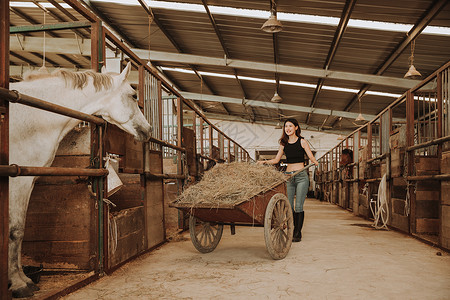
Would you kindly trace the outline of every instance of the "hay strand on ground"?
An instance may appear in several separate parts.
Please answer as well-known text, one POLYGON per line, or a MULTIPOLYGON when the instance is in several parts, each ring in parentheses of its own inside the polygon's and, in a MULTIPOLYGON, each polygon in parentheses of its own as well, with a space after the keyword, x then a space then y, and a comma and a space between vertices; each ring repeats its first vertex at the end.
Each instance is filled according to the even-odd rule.
POLYGON ((227 164, 218 164, 213 168, 205 173, 201 181, 189 187, 177 198, 176 203, 190 204, 192 208, 199 204, 210 204, 213 208, 221 205, 219 204, 235 204, 249 199, 265 189, 270 187, 279 182, 285 181, 288 176, 278 171, 272 166, 241 162, 234 162, 227 164))

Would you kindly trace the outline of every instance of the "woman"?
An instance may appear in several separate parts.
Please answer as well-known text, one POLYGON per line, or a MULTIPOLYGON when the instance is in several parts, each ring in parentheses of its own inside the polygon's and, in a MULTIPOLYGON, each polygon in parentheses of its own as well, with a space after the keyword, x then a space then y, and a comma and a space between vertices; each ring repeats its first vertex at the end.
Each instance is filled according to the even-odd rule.
MULTIPOLYGON (((288 174, 292 174, 305 167, 305 152, 309 158, 316 166, 319 164, 311 152, 308 142, 300 135, 301 130, 296 119, 289 118, 284 123, 282 136, 279 141, 280 145, 279 150, 275 158, 267 161, 259 161, 258 163, 271 165, 279 163, 284 152, 286 159, 287 167, 285 173, 288 174)), ((303 208, 309 185, 309 181, 308 170, 304 170, 287 181, 287 196, 293 209, 294 219, 294 231, 293 242, 300 242, 302 236, 301 232, 304 220, 304 213, 303 208), (294 203, 294 197, 296 197, 296 201, 294 203)))

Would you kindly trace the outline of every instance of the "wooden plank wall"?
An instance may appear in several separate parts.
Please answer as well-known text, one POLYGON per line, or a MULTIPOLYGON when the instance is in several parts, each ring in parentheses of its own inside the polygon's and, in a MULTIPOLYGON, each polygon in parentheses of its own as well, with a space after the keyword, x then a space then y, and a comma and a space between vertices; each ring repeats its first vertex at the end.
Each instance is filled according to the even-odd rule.
MULTIPOLYGON (((145 202, 144 206, 145 210, 145 223, 147 235, 146 236, 146 248, 150 248, 159 244, 165 240, 164 203, 164 184, 163 179, 156 179, 146 180, 145 191, 145 202)), ((161 174, 163 171, 163 163, 162 152, 158 151, 150 151, 150 173, 161 174)))
MULTIPOLYGON (((23 249, 23 263, 36 265, 43 263, 45 268, 58 268, 88 270, 92 270, 96 267, 97 253, 97 240, 96 236, 97 212, 95 205, 95 199, 88 188, 88 177, 82 177, 65 176, 61 177, 42 176, 37 181, 31 196, 27 216, 23 249)), ((79 167, 84 168, 90 165, 89 145, 90 141, 90 127, 82 127, 70 132, 62 142, 58 150, 57 155, 52 165, 56 167, 79 167)))
MULTIPOLYGON (((439 231, 439 221, 440 199, 440 182, 433 180, 424 180, 422 181, 417 181, 415 197, 415 222, 416 220, 415 232, 421 234, 438 235, 439 231)), ((416 173, 418 176, 423 175, 436 175, 440 173, 440 160, 436 157, 421 157, 415 156, 415 163, 416 173)))

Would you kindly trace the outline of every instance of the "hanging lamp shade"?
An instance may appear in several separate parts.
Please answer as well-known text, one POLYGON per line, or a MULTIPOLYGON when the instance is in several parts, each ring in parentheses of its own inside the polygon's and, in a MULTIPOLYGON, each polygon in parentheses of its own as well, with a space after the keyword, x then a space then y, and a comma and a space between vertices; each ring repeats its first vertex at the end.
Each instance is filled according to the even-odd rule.
POLYGON ((339 134, 339 137, 338 135, 337 140, 342 140, 345 138, 341 135, 343 134, 339 134))
POLYGON ((281 123, 279 122, 278 122, 275 127, 275 129, 282 129, 281 123))
POLYGON ((365 119, 361 113, 359 113, 359 114, 355 120, 356 121, 365 121, 365 119))
POLYGON ((268 20, 262 25, 261 30, 268 33, 276 33, 282 31, 283 27, 280 21, 278 21, 276 15, 275 15, 272 13, 268 20))
POLYGON ((411 79, 417 79, 421 77, 422 76, 420 72, 417 71, 413 64, 411 64, 409 69, 407 73, 404 76, 404 78, 411 79))
POLYGON ((272 97, 270 101, 274 103, 278 103, 282 102, 283 99, 279 96, 277 92, 276 91, 273 97, 272 97))

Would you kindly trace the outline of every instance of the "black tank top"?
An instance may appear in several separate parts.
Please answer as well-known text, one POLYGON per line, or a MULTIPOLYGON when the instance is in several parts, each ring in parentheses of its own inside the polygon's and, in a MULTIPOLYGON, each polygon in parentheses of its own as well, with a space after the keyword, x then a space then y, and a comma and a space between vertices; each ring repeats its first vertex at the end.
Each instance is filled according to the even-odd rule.
POLYGON ((301 141, 302 137, 299 137, 296 142, 292 144, 288 143, 284 146, 284 152, 286 156, 286 163, 304 163, 305 161, 305 151, 303 147, 301 145, 301 141))

